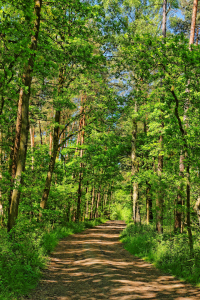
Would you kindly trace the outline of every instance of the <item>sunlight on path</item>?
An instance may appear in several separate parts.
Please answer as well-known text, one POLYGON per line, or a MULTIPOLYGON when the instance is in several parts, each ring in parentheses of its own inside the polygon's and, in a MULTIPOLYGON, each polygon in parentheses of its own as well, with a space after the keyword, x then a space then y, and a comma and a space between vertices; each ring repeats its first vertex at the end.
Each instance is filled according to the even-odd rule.
POLYGON ((165 275, 150 264, 139 259, 133 256, 125 250, 119 240, 119 232, 125 228, 125 223, 121 221, 111 221, 91 229, 88 229, 81 233, 70 236, 61 241, 52 255, 49 267, 39 285, 37 289, 25 299, 40 300, 48 300, 52 299, 59 300, 96 300, 100 299, 121 300, 146 299, 157 299, 162 300, 166 299, 187 300, 200 300, 200 290, 192 287, 191 285, 182 283, 171 276, 165 275))

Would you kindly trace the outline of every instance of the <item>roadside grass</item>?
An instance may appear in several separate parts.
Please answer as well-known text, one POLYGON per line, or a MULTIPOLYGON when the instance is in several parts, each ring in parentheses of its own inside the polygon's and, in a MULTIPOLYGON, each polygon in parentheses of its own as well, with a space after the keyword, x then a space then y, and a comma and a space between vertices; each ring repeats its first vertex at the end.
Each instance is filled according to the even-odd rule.
POLYGON ((193 232, 194 242, 194 258, 190 259, 189 252, 188 238, 186 233, 173 235, 171 234, 167 234, 159 235, 151 225, 136 225, 130 222, 121 234, 121 240, 124 245, 125 249, 129 251, 132 254, 147 261, 153 263, 157 267, 170 274, 175 276, 180 279, 191 283, 200 287, 200 237, 197 232, 193 232))
POLYGON ((53 251, 59 240, 69 235, 83 231, 84 229, 93 227, 102 223, 106 222, 106 219, 100 218, 99 219, 77 223, 72 222, 63 224, 54 224, 53 229, 51 223, 45 224, 31 223, 33 222, 23 220, 23 226, 19 222, 9 235, 4 228, 0 230, 0 300, 15 300, 20 299, 20 296, 28 294, 29 291, 35 287, 41 276, 42 270, 46 268, 49 260, 48 255, 53 251))

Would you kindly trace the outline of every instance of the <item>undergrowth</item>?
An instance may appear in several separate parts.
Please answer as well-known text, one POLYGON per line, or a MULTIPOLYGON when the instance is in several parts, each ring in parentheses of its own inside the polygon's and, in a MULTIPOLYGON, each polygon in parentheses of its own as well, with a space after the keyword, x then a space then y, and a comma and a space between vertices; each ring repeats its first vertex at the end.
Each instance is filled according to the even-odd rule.
POLYGON ((194 242, 194 257, 191 259, 189 255, 189 250, 188 239, 187 234, 167 234, 159 235, 151 225, 136 225, 138 224, 129 223, 121 235, 121 240, 124 244, 125 249, 136 256, 146 260, 152 263, 157 267, 181 279, 196 285, 200 285, 200 250, 199 246, 200 238, 199 234, 193 232, 194 242))
POLYGON ((22 295, 26 295, 31 289, 35 287, 41 275, 41 271, 46 268, 48 261, 48 256, 58 243, 59 240, 71 234, 80 232, 87 228, 90 228, 106 221, 105 219, 99 217, 99 219, 77 223, 54 224, 52 229, 52 224, 48 223, 44 224, 35 223, 23 220, 23 227, 19 219, 17 224, 9 235, 4 228, 0 230, 0 300, 16 300, 22 295))

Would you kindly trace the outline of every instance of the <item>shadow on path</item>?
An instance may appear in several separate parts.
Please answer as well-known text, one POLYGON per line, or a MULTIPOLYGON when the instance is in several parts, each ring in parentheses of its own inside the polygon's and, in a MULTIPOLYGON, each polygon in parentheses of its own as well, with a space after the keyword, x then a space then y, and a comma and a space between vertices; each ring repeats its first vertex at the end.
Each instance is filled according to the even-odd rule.
POLYGON ((69 300, 74 299, 79 300, 96 300, 100 299, 121 300, 146 299, 157 299, 161 300, 166 299, 187 300, 200 300, 200 290, 195 288, 188 284, 185 284, 175 279, 171 276, 164 274, 149 263, 135 257, 125 250, 119 240, 119 234, 125 227, 125 223, 121 221, 110 221, 91 229, 88 229, 81 233, 70 236, 61 241, 51 256, 51 262, 47 271, 44 272, 43 278, 40 282, 37 289, 25 299, 40 300, 48 300, 52 299, 59 300, 69 300))

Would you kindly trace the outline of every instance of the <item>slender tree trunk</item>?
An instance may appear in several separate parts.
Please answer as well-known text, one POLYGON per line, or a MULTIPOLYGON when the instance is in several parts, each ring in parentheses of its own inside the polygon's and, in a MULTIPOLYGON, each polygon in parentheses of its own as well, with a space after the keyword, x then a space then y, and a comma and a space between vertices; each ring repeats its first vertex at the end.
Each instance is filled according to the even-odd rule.
POLYGON ((163 11, 162 26, 162 34, 165 39, 166 37, 166 28, 167 14, 167 0, 163 0, 163 11))
POLYGON ((196 33, 196 46, 198 46, 198 40, 199 28, 197 28, 196 33))
MULTIPOLYGON (((159 154, 158 159, 158 167, 157 171, 158 175, 158 190, 156 200, 156 229, 159 234, 162 234, 163 232, 163 194, 161 181, 162 177, 163 167, 163 155, 161 154, 159 154)), ((164 136, 160 135, 160 141, 159 139, 160 149, 161 147, 160 151, 162 151, 163 143, 163 137, 164 136)))
POLYGON ((194 0, 193 5, 192 19, 191 23, 191 27, 190 36, 189 45, 194 44, 195 31, 196 21, 197 12, 198 4, 198 0, 194 0))
POLYGON ((30 91, 32 80, 32 73, 34 65, 35 59, 35 50, 37 50, 37 44, 40 25, 40 16, 41 12, 42 0, 34 0, 34 13, 36 18, 33 30, 34 34, 31 38, 30 50, 32 50, 32 54, 31 54, 27 64, 24 69, 22 80, 24 85, 28 89, 21 88, 20 91, 18 107, 18 112, 16 130, 16 134, 15 138, 13 155, 12 164, 12 180, 14 179, 15 188, 11 191, 10 196, 9 202, 8 219, 8 232, 12 229, 15 223, 16 219, 18 215, 18 210, 20 195, 20 191, 19 187, 22 182, 22 173, 25 169, 25 164, 26 158, 28 137, 29 127, 29 107, 30 91))
POLYGON ((99 208, 101 196, 100 192, 101 186, 99 186, 99 189, 97 194, 96 209, 95 214, 95 218, 98 218, 99 216, 99 208))
POLYGON ((39 122, 39 131, 40 135, 41 145, 43 145, 42 133, 40 119, 39 122))
POLYGON ((94 203, 95 197, 95 187, 93 186, 91 193, 91 202, 90 217, 91 221, 93 218, 94 203))
POLYGON ((79 178, 78 193, 77 207, 76 220, 77 222, 80 221, 81 215, 81 203, 82 189, 81 185, 82 181, 82 172, 81 174, 82 166, 82 162, 81 164, 81 169, 79 174, 79 178))
MULTIPOLYGON (((47 208, 46 207, 47 202, 51 186, 52 176, 53 176, 54 168, 58 150, 59 144, 59 138, 60 118, 61 112, 60 110, 56 110, 55 117, 55 124, 53 136, 53 147, 49 165, 49 167, 45 183, 45 189, 44 187, 42 198, 40 203, 40 207, 43 209, 47 208)), ((64 70, 65 69, 61 68, 59 74, 59 83, 58 94, 60 95, 62 92, 62 90, 64 82, 64 70)))
MULTIPOLYGON (((136 177, 133 180, 132 187, 133 187, 132 191, 133 203, 133 219, 135 223, 138 222, 140 222, 141 218, 140 218, 139 199, 139 188, 136 176, 138 172, 138 160, 136 152, 137 131, 137 121, 135 116, 133 119, 132 144, 131 160, 132 164, 132 176, 136 177)), ((135 101, 135 113, 137 113, 137 104, 135 101)))
MULTIPOLYGON (((160 235, 161 234, 163 233, 163 194, 162 190, 161 181, 163 169, 163 156, 164 155, 160 154, 158 156, 158 181, 159 179, 158 188, 158 192, 156 200, 156 229, 160 235)), ((162 32, 163 38, 166 38, 166 31, 167 11, 167 0, 163 0, 163 9, 162 28, 162 32)), ((162 152, 163 146, 163 136, 161 133, 159 140, 160 147, 160 151, 162 152)), ((164 126, 164 124, 162 122, 161 128, 165 127, 164 126)))
MULTIPOLYGON (((77 207, 77 214, 76 216, 77 220, 75 221, 80 221, 81 215, 81 203, 82 189, 83 171, 83 164, 81 161, 80 165, 79 180, 78 194, 77 207)), ((79 138, 79 144, 82 145, 84 144, 84 131, 83 129, 85 125, 85 116, 84 114, 79 123, 79 131, 80 129, 78 140, 79 138)), ((84 109, 84 102, 83 104, 84 99, 82 95, 81 98, 81 103, 82 105, 80 109, 80 112, 83 113, 84 109)), ((80 157, 82 160, 83 154, 83 149, 81 149, 80 152, 80 157)))
POLYGON ((152 204, 152 198, 150 190, 151 192, 151 186, 147 180, 146 182, 146 206, 147 220, 147 224, 151 223, 153 220, 152 204))
POLYGON ((182 210, 184 202, 183 195, 183 184, 182 180, 184 176, 184 156, 181 152, 179 163, 179 172, 180 184, 178 188, 178 191, 177 200, 175 204, 175 213, 174 228, 174 232, 183 232, 183 212, 182 210))
POLYGON ((86 193, 86 197, 84 198, 86 198, 85 213, 85 218, 88 219, 89 207, 88 193, 89 191, 89 184, 87 181, 86 193))
POLYGON ((200 225, 200 196, 199 196, 195 204, 195 209, 197 213, 198 223, 199 221, 199 227, 200 225))
POLYGON ((179 126, 180 131, 182 136, 182 138, 184 145, 184 155, 186 174, 187 181, 186 188, 186 207, 187 209, 186 214, 187 224, 188 238, 190 250, 190 255, 192 258, 193 254, 193 240, 191 228, 190 215, 190 165, 188 151, 188 146, 186 138, 187 134, 182 124, 182 122, 180 118, 178 109, 179 107, 179 101, 174 91, 172 89, 171 92, 175 100, 176 105, 175 108, 175 115, 177 119, 179 126))
POLYGON ((33 155, 34 141, 34 127, 31 127, 30 125, 30 134, 31 144, 32 158, 32 171, 34 168, 34 159, 33 155))

